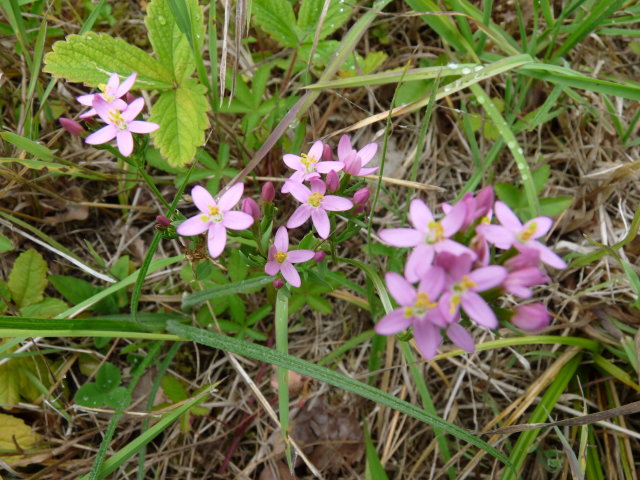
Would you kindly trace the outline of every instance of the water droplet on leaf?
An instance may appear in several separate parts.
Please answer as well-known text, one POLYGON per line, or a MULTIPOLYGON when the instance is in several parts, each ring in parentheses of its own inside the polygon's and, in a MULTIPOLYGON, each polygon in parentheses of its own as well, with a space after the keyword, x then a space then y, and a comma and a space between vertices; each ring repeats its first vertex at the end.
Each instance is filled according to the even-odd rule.
POLYGON ((158 16, 158 20, 161 25, 165 25, 166 23, 166 19, 162 16, 158 16))
POLYGON ((466 75, 470 73, 471 73, 471 69, 465 67, 461 70, 462 74, 466 75))

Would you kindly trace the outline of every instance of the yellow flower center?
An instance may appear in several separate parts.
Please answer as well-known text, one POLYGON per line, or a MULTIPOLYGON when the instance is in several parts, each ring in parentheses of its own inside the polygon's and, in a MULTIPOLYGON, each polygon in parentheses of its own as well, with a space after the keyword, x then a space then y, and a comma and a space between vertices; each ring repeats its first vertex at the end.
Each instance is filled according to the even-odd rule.
POLYGON ((318 161, 315 157, 314 155, 310 156, 307 154, 301 153, 300 155, 301 159, 301 163, 305 166, 305 170, 307 173, 311 173, 315 172, 315 166, 318 161))
POLYGON ((278 251, 275 255, 275 259, 278 263, 282 263, 286 260, 287 256, 287 253, 285 252, 278 251))
POLYGON ((98 87, 101 92, 103 92, 101 95, 104 100, 109 103, 114 101, 115 100, 115 96, 114 96, 112 91, 110 90, 106 84, 100 84, 98 87))
POLYGON ((415 304, 416 307, 424 308, 429 309, 433 308, 437 305, 435 303, 431 302, 428 296, 425 292, 418 292, 415 304))
POLYGON ((127 126, 127 123, 122 116, 120 111, 116 109, 111 109, 108 113, 108 120, 120 130, 126 130, 127 126))
POLYGON ((410 318, 414 316, 414 311, 412 307, 405 307, 404 310, 404 317, 406 318, 410 318))
POLYGON ((445 239, 444 230, 443 226, 438 222, 432 221, 428 223, 428 227, 430 231, 430 234, 427 239, 427 243, 432 244, 441 241, 445 239))
POLYGON ((318 192, 313 192, 309 197, 307 201, 310 206, 315 207, 319 207, 322 202, 324 199, 324 195, 318 192))
POLYGON ((463 293, 467 290, 472 289, 477 287, 477 284, 470 279, 468 275, 464 275, 461 280, 453 285, 453 290, 458 293, 452 296, 451 314, 455 309, 455 307, 460 301, 459 295, 463 293))
POLYGON ((451 296, 450 308, 449 310, 450 314, 454 314, 456 310, 458 305, 459 305, 461 300, 460 295, 455 295, 451 296))
POLYGON ((524 231, 523 231, 518 234, 518 238, 522 243, 529 241, 535 233, 537 226, 536 222, 531 222, 524 231))
POLYGON ((220 211, 218 206, 214 206, 210 205, 208 207, 209 211, 209 215, 207 219, 213 222, 218 223, 222 221, 223 217, 222 213, 220 211))

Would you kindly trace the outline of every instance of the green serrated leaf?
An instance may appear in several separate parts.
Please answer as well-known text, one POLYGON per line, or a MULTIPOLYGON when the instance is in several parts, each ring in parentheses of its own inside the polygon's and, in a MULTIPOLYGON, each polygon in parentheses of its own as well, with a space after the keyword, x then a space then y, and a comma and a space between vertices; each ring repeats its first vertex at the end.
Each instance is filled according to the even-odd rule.
POLYGON ((248 271, 248 265, 246 260, 238 249, 232 249, 229 256, 228 267, 228 272, 232 282, 238 282, 243 280, 247 277, 248 271))
POLYGON ((264 31, 268 33, 283 46, 294 47, 298 45, 300 32, 297 26, 293 9, 290 3, 286 0, 253 0, 252 10, 254 15, 255 21, 264 31))
POLYGON ((0 235, 0 253, 1 253, 12 250, 14 247, 10 239, 5 236, 1 234, 0 235))
POLYGON ((45 298, 40 301, 24 307, 20 310, 21 315, 26 317, 41 318, 52 318, 61 313, 66 311, 69 307, 64 301, 56 298, 45 298))
POLYGON ((32 248, 19 255, 14 264, 8 280, 8 286, 14 302, 18 308, 21 308, 33 304, 42 300, 44 290, 47 284, 46 271, 47 273, 47 264, 41 255, 32 248))
MULTIPOLYGON (((324 4, 324 0, 303 0, 298 14, 298 24, 304 41, 312 41, 315 35, 318 23, 324 4)), ((352 12, 352 8, 344 4, 344 0, 331 0, 328 10, 321 29, 320 36, 321 40, 325 38, 334 32, 344 24, 349 18, 352 12)))
POLYGON ((180 381, 174 377, 169 375, 165 375, 161 380, 161 385, 162 389, 165 394, 173 403, 177 403, 182 401, 188 398, 188 394, 184 387, 180 381))
POLYGON ((124 77, 136 72, 138 76, 136 82, 137 88, 144 88, 165 90, 173 87, 173 75, 159 62, 142 50, 119 38, 114 38, 106 34, 98 34, 91 31, 83 35, 70 35, 63 41, 56 42, 53 46, 53 51, 44 56, 45 66, 43 71, 73 82, 82 82, 89 86, 95 87, 106 82, 111 73, 117 73, 124 77))
POLYGON ((207 114, 209 106, 205 96, 206 88, 193 79, 186 79, 184 83, 173 90, 163 93, 151 109, 151 114, 149 121, 160 124, 160 128, 151 134, 163 157, 174 167, 182 166, 192 161, 197 147, 204 142, 204 131, 209 125, 207 114))

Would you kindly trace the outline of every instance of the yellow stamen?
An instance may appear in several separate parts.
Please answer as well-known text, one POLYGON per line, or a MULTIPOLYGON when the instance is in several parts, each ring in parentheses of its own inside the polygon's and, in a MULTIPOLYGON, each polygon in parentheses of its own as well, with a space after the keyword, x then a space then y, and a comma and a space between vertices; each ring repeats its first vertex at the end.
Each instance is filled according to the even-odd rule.
POLYGON ((536 222, 531 222, 524 231, 521 232, 518 236, 520 240, 520 241, 525 242, 531 239, 533 235, 534 235, 537 228, 537 226, 536 222))
POLYGON ((108 113, 108 120, 120 130, 125 130, 127 127, 127 123, 122 116, 121 112, 116 109, 111 109, 108 113))
POLYGON ((450 314, 454 314, 456 310, 458 305, 459 305, 461 300, 459 295, 453 295, 451 298, 450 304, 450 308, 449 310, 450 314))
POLYGON ((433 302, 431 302, 428 296, 425 292, 418 292, 417 297, 415 302, 415 306, 418 307, 423 308, 430 309, 434 308, 437 304, 433 302))
POLYGON ((201 215, 200 217, 201 221, 205 223, 209 221, 209 217, 206 215, 201 215))
POLYGON ((217 206, 213 206, 209 205, 209 214, 212 216, 218 215, 220 214, 219 207, 217 206))
POLYGON ((287 253, 278 251, 275 255, 275 259, 278 263, 282 263, 286 260, 287 256, 287 253))
POLYGON ((301 163, 305 166, 305 169, 307 173, 313 173, 315 170, 315 165, 318 161, 315 157, 314 155, 310 156, 307 154, 301 153, 300 155, 301 159, 301 163))
POLYGON ((410 318, 414 316, 414 312, 413 308, 409 307, 405 307, 404 310, 404 317, 406 318, 410 318))
POLYGON ((428 225, 429 228, 433 234, 433 237, 434 243, 437 242, 441 241, 445 239, 443 226, 438 222, 434 221, 430 221, 428 225))
POLYGON ((460 287, 465 290, 477 287, 477 284, 470 279, 467 275, 464 275, 460 283, 460 287))
POLYGON ((309 196, 307 201, 310 206, 315 207, 319 207, 323 200, 324 200, 324 196, 320 193, 318 192, 314 192, 316 193, 313 193, 309 196))

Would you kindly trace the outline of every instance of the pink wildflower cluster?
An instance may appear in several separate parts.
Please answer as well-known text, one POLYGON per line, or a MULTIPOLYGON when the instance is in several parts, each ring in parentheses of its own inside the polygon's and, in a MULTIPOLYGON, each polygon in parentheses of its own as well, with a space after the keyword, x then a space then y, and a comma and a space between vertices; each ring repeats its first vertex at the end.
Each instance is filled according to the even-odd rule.
MULTIPOLYGON (((133 98, 129 93, 135 82, 137 74, 133 73, 121 83, 119 75, 115 73, 110 76, 108 83, 100 86, 101 93, 84 95, 77 98, 81 105, 92 107, 78 118, 87 119, 97 115, 107 125, 85 137, 85 142, 92 145, 107 143, 115 138, 118 149, 122 155, 128 157, 132 153, 134 145, 132 133, 145 134, 153 132, 159 128, 158 124, 151 122, 136 120, 144 107, 144 98, 133 98)), ((61 118, 60 123, 66 130, 75 135, 80 135, 85 131, 81 124, 73 120, 61 118)))
MULTIPOLYGON (((415 199, 410 203, 409 216, 413 228, 398 228, 381 230, 379 234, 384 243, 397 247, 412 248, 404 267, 404 275, 389 272, 386 276, 387 288, 400 307, 382 318, 376 326, 377 334, 391 335, 412 327, 417 346, 426 359, 434 358, 445 333, 453 343, 468 352, 473 352, 475 348, 473 338, 460 323, 462 311, 475 323, 490 328, 498 327, 497 317, 483 292, 503 292, 526 300, 534 296, 531 288, 550 281, 541 264, 557 268, 566 268, 566 263, 550 249, 538 240, 551 229, 553 222, 549 217, 537 217, 523 224, 505 203, 494 200, 493 188, 487 187, 475 195, 467 194, 455 205, 443 204, 444 216, 437 220, 427 205, 421 199, 415 199), (491 246, 506 251, 500 258, 509 258, 492 263, 491 246), (494 214, 499 223, 491 224, 494 214)), ((511 321, 522 330, 535 330, 547 326, 551 317, 541 303, 517 306, 511 321)))

